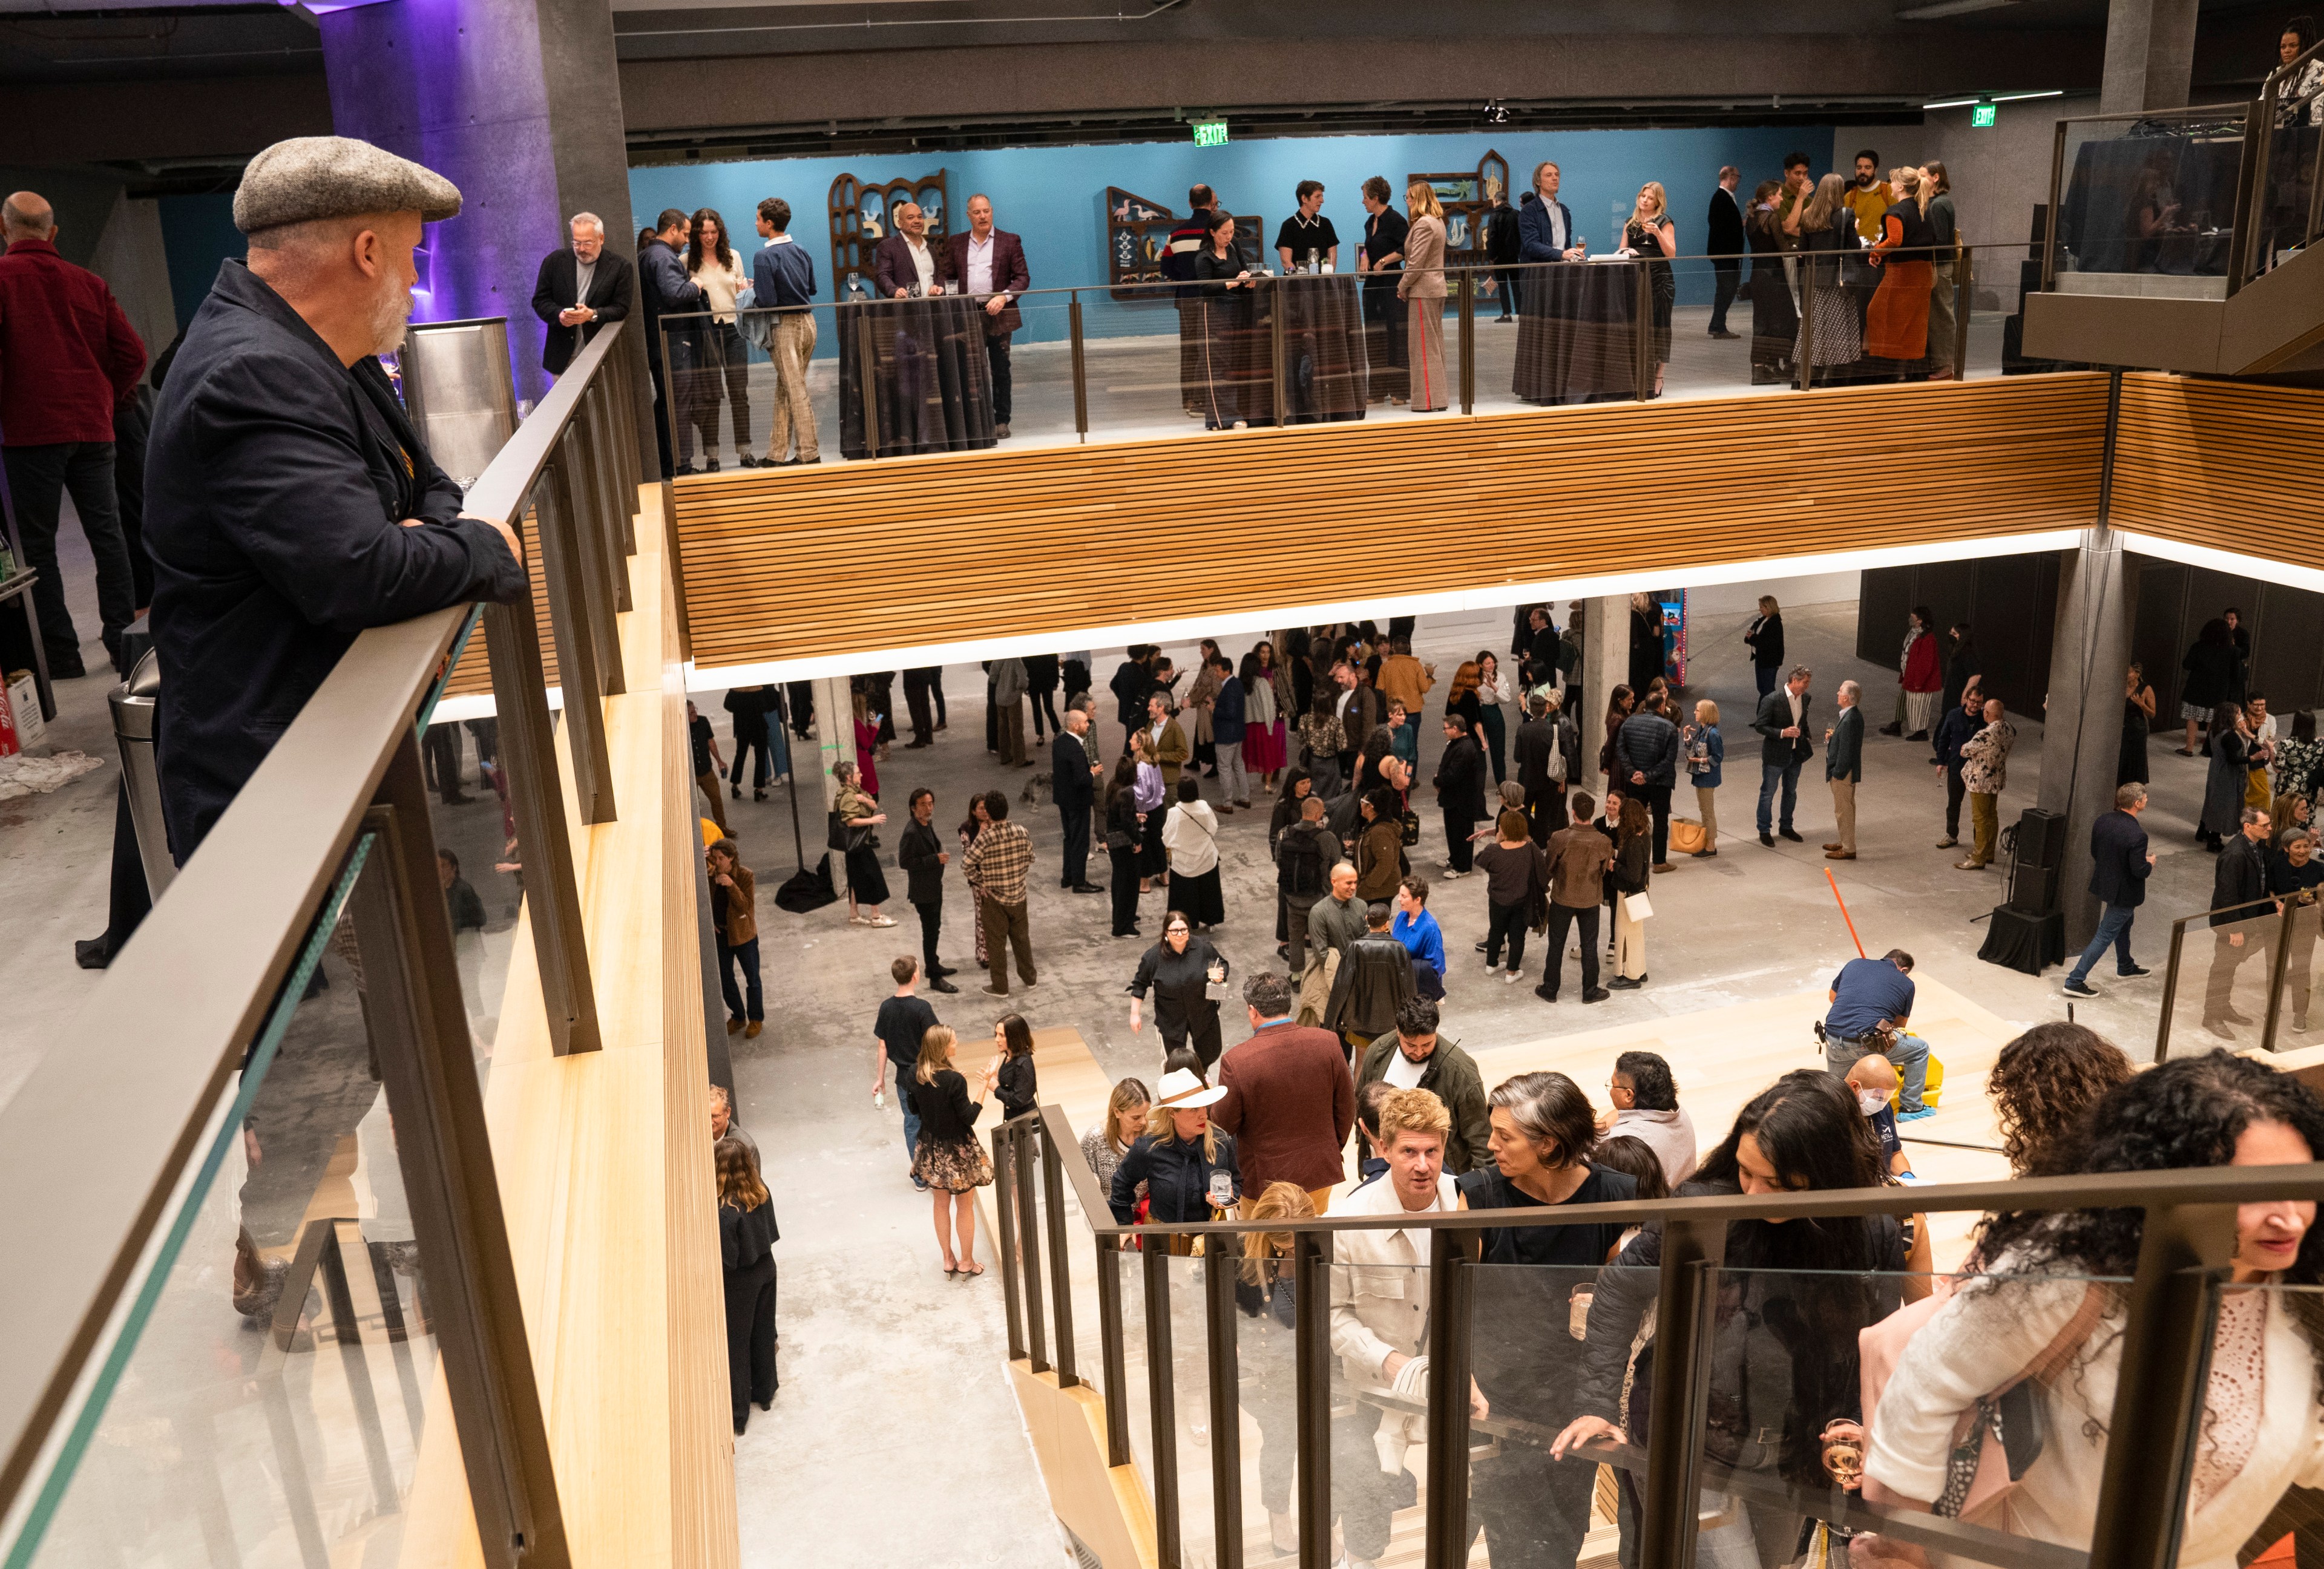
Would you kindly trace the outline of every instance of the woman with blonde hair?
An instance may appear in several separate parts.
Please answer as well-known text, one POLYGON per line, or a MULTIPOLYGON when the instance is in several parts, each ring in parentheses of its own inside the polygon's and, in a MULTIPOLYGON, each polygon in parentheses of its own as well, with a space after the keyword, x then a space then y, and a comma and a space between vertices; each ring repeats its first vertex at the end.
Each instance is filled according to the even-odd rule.
POLYGON ((1675 226, 1667 211, 1666 193, 1661 182, 1650 180, 1640 188, 1634 212, 1624 228, 1623 249, 1642 259, 1648 271, 1652 301, 1651 350, 1655 365, 1655 396, 1663 394, 1665 369, 1670 359, 1673 311, 1675 295, 1675 281, 1670 259, 1679 252, 1675 226))
POLYGON ((745 1429, 752 1403, 769 1410, 779 1383, 775 1363, 777 1272, 770 1248, 780 1238, 753 1149, 741 1139, 729 1134, 714 1146, 733 1430, 739 1436, 745 1429))
POLYGON ((1868 309, 1864 351, 1874 357, 1901 362, 1909 374, 1930 353, 1929 332, 1935 236, 1925 217, 1921 171, 1910 167, 1895 170, 1892 177, 1899 197, 1881 216, 1881 237, 1873 245, 1867 260, 1880 272, 1880 281, 1868 309))
POLYGON ((1444 272, 1445 233, 1441 205, 1428 181, 1416 179, 1406 186, 1406 199, 1409 220, 1405 249, 1405 269, 1397 281, 1397 298, 1406 302, 1409 314, 1407 336, 1411 409, 1416 412, 1440 411, 1450 406, 1443 343, 1443 304, 1447 292, 1444 272))
POLYGON ((850 924, 892 928, 896 923, 880 909, 890 895, 878 854, 877 827, 889 820, 872 793, 864 786, 862 768, 859 762, 843 761, 834 766, 834 776, 839 787, 835 809, 839 832, 845 836, 842 853, 846 881, 850 924))
POLYGON ((912 1173, 932 1191, 934 1223, 947 1275, 980 1276, 985 1272, 973 1255, 976 1229, 974 1189, 993 1182, 992 1168, 973 1131, 998 1066, 988 1068, 972 1099, 965 1077, 953 1066, 958 1041, 952 1029, 937 1024, 924 1034, 916 1068, 903 1090, 922 1126, 912 1173))
MULTIPOLYGON (((1295 1555, 1298 1549, 1296 1518, 1292 1512, 1297 1418, 1295 1349, 1296 1304, 1293 1232, 1246 1233, 1235 1288, 1236 1304, 1245 1315, 1242 1398, 1260 1432, 1259 1497, 1268 1513, 1272 1544, 1279 1555, 1295 1555)), ((1316 1215, 1311 1195, 1293 1183, 1274 1181, 1244 1211, 1250 1220, 1294 1220, 1316 1215)))
POLYGON ((1692 854, 1699 859, 1718 854, 1715 793, 1723 778, 1724 739, 1719 728, 1720 713, 1716 703, 1705 697, 1694 705, 1694 723, 1683 731, 1682 741, 1688 775, 1695 789, 1703 834, 1703 844, 1692 854))
POLYGON ((1081 1140, 1082 1153, 1102 1186, 1110 1186, 1113 1172, 1132 1142, 1143 1132, 1149 1114, 1152 1095, 1140 1079, 1126 1076, 1114 1085, 1109 1100, 1103 1126, 1088 1130, 1081 1140))
POLYGON ((1780 606, 1775 596, 1762 595, 1757 603, 1757 614, 1747 628, 1743 639, 1751 651, 1757 696, 1763 699, 1774 690, 1786 657, 1780 606))
MULTIPOLYGON (((1182 1066, 1167 1070, 1160 1082, 1145 1131, 1127 1150, 1115 1168, 1108 1198, 1118 1223, 1139 1223, 1138 1189, 1141 1182, 1148 1186, 1145 1220, 1164 1224, 1204 1223, 1236 1207, 1241 1193, 1235 1140, 1212 1124, 1209 1111, 1228 1091, 1207 1084, 1199 1072, 1182 1066)), ((1179 1239, 1173 1251, 1186 1251, 1192 1239, 1179 1239)))

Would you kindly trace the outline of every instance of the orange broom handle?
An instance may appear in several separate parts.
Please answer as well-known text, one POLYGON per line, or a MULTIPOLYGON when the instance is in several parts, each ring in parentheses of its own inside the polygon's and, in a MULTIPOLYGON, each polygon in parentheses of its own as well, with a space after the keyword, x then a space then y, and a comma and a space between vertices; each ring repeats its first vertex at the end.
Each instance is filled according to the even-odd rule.
POLYGON ((1853 940, 1858 950, 1859 957, 1867 957, 1859 937, 1856 931, 1831 868, 1826 867, 1827 879, 1853 940))

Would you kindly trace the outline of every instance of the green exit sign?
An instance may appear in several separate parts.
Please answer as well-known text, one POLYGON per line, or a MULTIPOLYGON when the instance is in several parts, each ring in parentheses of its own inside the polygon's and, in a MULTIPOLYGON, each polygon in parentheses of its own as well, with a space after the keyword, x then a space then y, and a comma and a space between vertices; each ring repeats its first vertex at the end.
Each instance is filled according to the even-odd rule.
POLYGON ((1988 128, 1996 125, 1997 106, 1990 103, 1980 103, 1973 106, 1971 123, 1973 127, 1988 128))
POLYGON ((1196 146, 1218 146, 1227 144, 1229 140, 1228 123, 1224 120, 1192 121, 1193 141, 1196 146))

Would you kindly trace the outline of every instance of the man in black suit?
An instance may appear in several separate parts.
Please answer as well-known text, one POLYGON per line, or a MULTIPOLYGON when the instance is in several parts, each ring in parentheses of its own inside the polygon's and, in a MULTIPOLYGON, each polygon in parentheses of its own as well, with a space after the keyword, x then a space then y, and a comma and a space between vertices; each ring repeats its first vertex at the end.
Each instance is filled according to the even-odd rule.
POLYGON ((1762 736, 1762 778, 1757 809, 1757 834, 1763 845, 1774 845, 1770 809, 1779 782, 1781 787, 1780 835, 1795 843, 1803 840, 1793 826, 1800 767, 1813 753, 1808 728, 1810 669, 1803 666, 1794 666, 1786 683, 1763 698, 1752 728, 1762 736))
POLYGON ((540 264, 531 307, 546 327, 541 365, 552 375, 562 375, 581 346, 592 338, 603 324, 625 318, 632 304, 634 271, 628 258, 605 252, 604 225, 596 215, 584 211, 570 220, 571 246, 551 252, 540 264))
POLYGON ((908 877, 908 897, 920 918, 923 946, 923 972, 932 991, 947 993, 958 991, 946 978, 955 972, 941 964, 937 951, 941 924, 945 871, 950 858, 932 825, 934 810, 932 791, 923 788, 913 790, 908 800, 910 822, 902 833, 898 850, 898 863, 908 877))
POLYGON ((1054 738, 1052 758, 1052 796, 1060 814, 1065 840, 1060 886, 1077 892, 1092 893, 1102 891, 1086 880, 1086 862, 1092 838, 1093 806, 1102 769, 1090 737, 1091 715, 1085 709, 1070 706, 1064 717, 1064 727, 1054 738))
POLYGON ((2230 997, 2237 971, 2246 959, 2263 958, 2262 975, 2267 975, 2270 928, 2255 925, 2255 918, 2280 913, 2281 906, 2268 897, 2265 859, 2271 820, 2265 810, 2246 807, 2240 811, 2240 835, 2227 842, 2217 863, 2209 922, 2214 929, 2214 955, 2206 987, 2201 1024, 2206 1030, 2223 1038, 2234 1038, 2230 1025, 2250 1025, 2254 1020, 2231 1007, 2230 997))
POLYGON ((2117 788, 2115 810, 2098 817, 2090 833, 2093 866, 2090 891, 2103 902, 2104 910, 2096 934, 2063 984, 2068 996, 2088 998, 2100 995, 2086 983, 2089 972, 2109 945, 2116 948, 2118 975, 2130 979, 2150 973, 2135 963, 2130 952, 2130 930, 2156 857, 2148 849, 2148 836, 2137 820, 2148 803, 2145 785, 2132 781, 2117 788))
POLYGON ((1525 702, 1528 716, 1519 726, 1512 743, 1517 780, 1525 791, 1525 811, 1535 844, 1546 845, 1550 834, 1565 826, 1563 762, 1560 751, 1557 720, 1550 712, 1551 697, 1545 693, 1529 692, 1525 702))
POLYGON ((1734 339, 1740 336, 1728 329, 1727 312, 1739 288, 1740 254, 1747 249, 1742 215, 1734 193, 1740 177, 1735 166, 1724 166, 1720 172, 1719 182, 1711 198, 1706 227, 1707 251, 1714 259, 1715 288, 1714 305, 1710 325, 1710 336, 1716 339, 1734 339))

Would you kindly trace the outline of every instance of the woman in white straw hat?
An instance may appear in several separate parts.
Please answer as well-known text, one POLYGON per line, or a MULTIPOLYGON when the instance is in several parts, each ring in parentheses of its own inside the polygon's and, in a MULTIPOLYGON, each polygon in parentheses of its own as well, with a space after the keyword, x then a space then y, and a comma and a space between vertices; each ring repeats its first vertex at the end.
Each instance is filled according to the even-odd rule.
MULTIPOLYGON (((1157 1087, 1145 1133, 1133 1143, 1115 1170, 1110 1198, 1119 1223, 1202 1223, 1234 1208, 1241 1194, 1233 1138, 1212 1126, 1208 1109, 1225 1095, 1225 1089, 1208 1085, 1199 1074, 1181 1066, 1166 1073, 1157 1087), (1138 1215, 1136 1194, 1141 1181, 1148 1188, 1147 1214, 1138 1215)), ((1187 1251, 1175 1241, 1173 1251, 1187 1251)))

